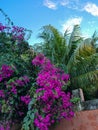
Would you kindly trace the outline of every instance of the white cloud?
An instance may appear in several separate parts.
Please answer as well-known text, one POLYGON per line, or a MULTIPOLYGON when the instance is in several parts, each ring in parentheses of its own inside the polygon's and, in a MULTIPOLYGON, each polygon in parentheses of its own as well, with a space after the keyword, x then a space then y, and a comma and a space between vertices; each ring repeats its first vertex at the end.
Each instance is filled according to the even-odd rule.
POLYGON ((74 25, 80 25, 82 21, 82 17, 74 17, 76 18, 71 18, 67 20, 67 21, 62 24, 62 30, 63 32, 67 30, 69 30, 71 32, 73 28, 74 25))
POLYGON ((65 6, 69 4, 69 0, 60 0, 60 5, 65 6))
POLYGON ((96 4, 92 3, 88 3, 84 6, 84 10, 94 16, 98 16, 98 6, 96 4))
POLYGON ((79 4, 79 0, 44 0, 44 6, 45 6, 51 9, 57 9, 59 5, 60 6, 64 6, 68 8, 74 9, 78 9, 79 4))
POLYGON ((85 11, 89 13, 94 16, 98 16, 98 6, 94 3, 89 3, 91 2, 85 3, 80 1, 82 0, 44 0, 44 4, 43 2, 44 6, 45 6, 51 9, 55 9, 54 10, 58 8, 59 6, 63 6, 67 8, 69 8, 75 10, 81 11, 85 11))
POLYGON ((44 6, 45 6, 51 9, 56 9, 57 8, 57 4, 56 3, 49 0, 44 0, 44 6))
POLYGON ((81 2, 79 1, 81 0, 59 0, 59 4, 62 6, 66 6, 64 7, 69 8, 75 10, 81 10, 82 6, 81 2))

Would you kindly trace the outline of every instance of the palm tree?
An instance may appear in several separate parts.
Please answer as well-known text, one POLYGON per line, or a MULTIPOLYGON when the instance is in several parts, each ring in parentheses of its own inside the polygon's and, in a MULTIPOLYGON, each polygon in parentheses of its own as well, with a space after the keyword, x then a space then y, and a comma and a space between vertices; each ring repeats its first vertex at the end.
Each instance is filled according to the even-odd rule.
POLYGON ((71 57, 71 59, 68 64, 68 71, 70 72, 71 78, 71 82, 73 86, 74 89, 76 87, 74 86, 79 86, 85 90, 89 87, 89 88, 95 91, 95 89, 98 89, 98 54, 95 47, 92 43, 92 39, 88 38, 89 39, 85 39, 82 43, 82 44, 77 47, 74 53, 71 57), (90 86, 93 86, 93 89, 92 87, 90 88, 90 86))
POLYGON ((65 57, 67 49, 67 44, 65 39, 63 35, 60 33, 59 32, 57 29, 50 25, 46 26, 45 26, 41 29, 43 29, 42 33, 41 33, 37 36, 43 40, 43 42, 39 44, 36 44, 32 47, 36 50, 35 51, 39 52, 44 53, 44 55, 48 57, 51 61, 53 63, 57 66, 62 67, 64 69, 66 69, 65 62, 65 57))
POLYGON ((43 29, 42 33, 39 34, 39 38, 42 38, 44 42, 39 45, 36 45, 36 50, 43 53, 56 65, 62 68, 67 72, 69 73, 71 77, 70 82, 71 80, 71 89, 78 88, 83 88, 86 94, 90 89, 91 92, 97 90, 98 88, 98 49, 97 42, 98 38, 95 32, 91 39, 89 38, 85 39, 81 36, 80 29, 79 25, 75 25, 71 34, 68 34, 68 31, 66 30, 63 36, 57 29, 50 25, 48 25, 41 28, 43 29))

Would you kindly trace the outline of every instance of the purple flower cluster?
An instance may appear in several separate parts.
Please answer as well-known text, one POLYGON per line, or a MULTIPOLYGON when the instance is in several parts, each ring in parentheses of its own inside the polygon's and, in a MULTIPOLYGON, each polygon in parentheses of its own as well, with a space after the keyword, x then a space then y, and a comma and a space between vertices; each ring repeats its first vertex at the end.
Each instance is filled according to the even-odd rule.
POLYGON ((45 64, 45 61, 49 60, 45 57, 44 56, 43 54, 39 54, 41 55, 37 55, 35 59, 32 60, 32 64, 35 65, 40 66, 45 64))
MULTIPOLYGON (((10 88, 10 92, 9 93, 17 94, 17 91, 23 89, 22 87, 23 87, 30 82, 29 78, 26 76, 22 76, 24 77, 20 77, 20 78, 6 84, 6 88, 10 88)), ((18 91, 18 93, 19 93, 19 92, 18 91)))
POLYGON ((2 65, 0 72, 0 82, 5 79, 11 77, 13 75, 14 71, 11 66, 6 65, 2 65))
POLYGON ((47 115, 45 116, 47 117, 43 117, 40 115, 38 115, 36 119, 34 121, 35 126, 36 126, 41 130, 48 130, 47 126, 50 126, 51 125, 50 121, 51 123, 50 117, 51 119, 51 115, 49 114, 47 115))
POLYGON ((0 32, 4 31, 5 28, 6 30, 6 26, 2 25, 2 23, 0 23, 0 32))
POLYGON ((24 39, 25 34, 24 30, 25 32, 25 29, 21 27, 15 26, 11 27, 14 28, 12 30, 13 38, 16 40, 20 40, 20 41, 24 39))
MULTIPOLYGON (((27 112, 28 105, 31 100, 31 99, 28 92, 29 92, 30 88, 30 80, 28 76, 24 76, 18 77, 14 71, 11 66, 6 65, 2 65, 1 69, 0 70, 0 114, 2 114, 2 119, 3 117, 3 113, 5 118, 4 121, 4 122, 7 121, 7 116, 9 121, 9 116, 12 121, 13 117, 15 120, 23 120, 23 119, 27 112), (7 106, 5 109, 4 106, 7 106)), ((3 126, 0 122, 0 130, 5 130, 10 130, 10 128, 8 129, 7 124, 6 127, 5 127, 4 123, 3 126)))
POLYGON ((9 27, 6 26, 1 23, 0 24, 0 32, 4 32, 8 35, 8 34, 12 34, 8 36, 12 36, 13 39, 16 40, 20 41, 24 40, 24 38, 26 34, 26 30, 22 27, 15 26, 9 27))
POLYGON ((3 98, 5 97, 4 90, 0 90, 0 97, 3 98))
POLYGON ((27 96, 21 96, 21 101, 25 103, 27 106, 31 100, 30 95, 25 95, 27 96))
POLYGON ((12 93, 16 95, 17 93, 17 91, 16 86, 12 86, 11 91, 12 93))
POLYGON ((10 130, 10 126, 8 125, 7 124, 5 129, 4 125, 1 125, 0 128, 0 130, 10 130))
POLYGON ((42 111, 42 116, 40 113, 37 113, 34 123, 40 130, 48 130, 48 128, 54 121, 59 120, 63 118, 69 119, 74 116, 74 112, 72 110, 72 103, 70 101, 70 93, 65 93, 62 88, 68 82, 69 78, 69 74, 66 74, 61 70, 57 68, 52 64, 51 63, 43 54, 38 54, 32 62, 35 66, 36 65, 40 66, 41 69, 39 73, 36 81, 38 85, 39 86, 37 90, 36 89, 38 103, 40 104, 39 112, 42 111), (44 119, 43 116, 44 114, 44 119))
POLYGON ((10 125, 12 122, 10 120, 2 123, 0 123, 0 130, 10 130, 10 125))

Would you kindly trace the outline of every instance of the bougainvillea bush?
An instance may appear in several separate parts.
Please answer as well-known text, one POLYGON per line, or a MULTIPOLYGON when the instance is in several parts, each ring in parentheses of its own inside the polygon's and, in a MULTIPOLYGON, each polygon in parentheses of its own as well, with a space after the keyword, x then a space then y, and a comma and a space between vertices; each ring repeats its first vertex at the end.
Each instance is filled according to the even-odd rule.
MULTIPOLYGON (((4 25, 0 23, 0 130, 10 130, 11 125, 16 122, 17 122, 21 123, 24 117, 25 117, 28 110, 28 104, 30 101, 31 100, 29 91, 32 85, 34 80, 34 76, 36 72, 36 70, 33 72, 34 69, 32 65, 31 61, 35 55, 33 50, 25 39, 25 35, 26 33, 25 29, 20 27, 14 26, 9 27, 4 25)), ((33 92, 35 91, 33 90, 32 90, 33 92)))
POLYGON ((16 66, 10 66, 3 64, 1 68, 0 69, 0 120, 1 118, 0 125, 0 130, 10 130, 12 125, 16 123, 23 123, 22 128, 24 130, 38 130, 36 129, 43 130, 48 130, 50 126, 56 122, 60 121, 63 118, 69 119, 73 117, 74 113, 72 109, 72 104, 70 101, 70 93, 65 93, 63 89, 66 85, 69 79, 69 75, 64 73, 63 71, 55 67, 43 54, 38 54, 35 58, 32 62, 32 63, 40 68, 39 71, 37 78, 35 83, 32 83, 29 77, 26 75, 21 76, 17 75, 17 71, 15 67, 16 66), (34 85, 36 86, 32 86, 32 84, 34 85))
POLYGON ((32 49, 25 40, 25 29, 20 27, 15 26, 9 27, 5 26, 2 24, 0 24, 0 130, 10 130, 12 125, 16 123, 22 124, 22 130, 48 130, 51 125, 59 121, 63 118, 69 119, 73 117, 74 113, 72 109, 72 104, 70 101, 71 97, 70 93, 65 93, 65 89, 68 83, 69 79, 69 74, 65 74, 61 69, 55 67, 43 54, 38 54, 34 59, 35 54, 32 49))
POLYGON ((60 121, 63 118, 69 119, 73 117, 74 115, 74 113, 72 109, 72 104, 70 101, 71 96, 70 93, 65 93, 63 89, 64 87, 67 83, 69 79, 69 75, 64 73, 65 72, 55 67, 43 54, 39 54, 33 59, 32 64, 39 67, 40 68, 37 79, 36 80, 37 85, 36 89, 36 93, 34 94, 32 99, 29 105, 28 110, 27 116, 24 118, 22 130, 48 130, 50 126, 56 122, 60 121))
POLYGON ((29 33, 25 30, 26 29, 21 27, 15 26, 6 26, 0 23, 0 67, 4 64, 10 65, 14 65, 17 69, 18 72, 20 76, 24 74, 30 75, 32 68, 31 60, 33 59, 34 55, 35 55, 33 50, 32 47, 31 47, 26 39, 26 35, 29 33))
POLYGON ((6 65, 2 65, 2 67, 0 69, 0 121, 1 119, 0 124, 0 130, 10 130, 10 125, 12 125, 12 121, 14 123, 18 121, 19 122, 21 122, 26 115, 26 113, 28 109, 28 105, 31 100, 29 92, 31 84, 30 85, 30 80, 28 76, 24 75, 25 76, 18 77, 15 73, 15 66, 14 68, 10 66, 6 65))

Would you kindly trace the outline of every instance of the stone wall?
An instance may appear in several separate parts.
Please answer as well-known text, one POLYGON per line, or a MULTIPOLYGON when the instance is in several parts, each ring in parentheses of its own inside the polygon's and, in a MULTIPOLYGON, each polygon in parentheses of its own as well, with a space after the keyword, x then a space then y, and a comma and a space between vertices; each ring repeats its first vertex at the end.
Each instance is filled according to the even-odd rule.
POLYGON ((91 110, 93 110, 98 109, 98 99, 91 100, 85 101, 82 89, 75 89, 77 90, 73 90, 72 95, 73 93, 73 97, 81 98, 80 99, 80 100, 76 105, 78 111, 91 110))

